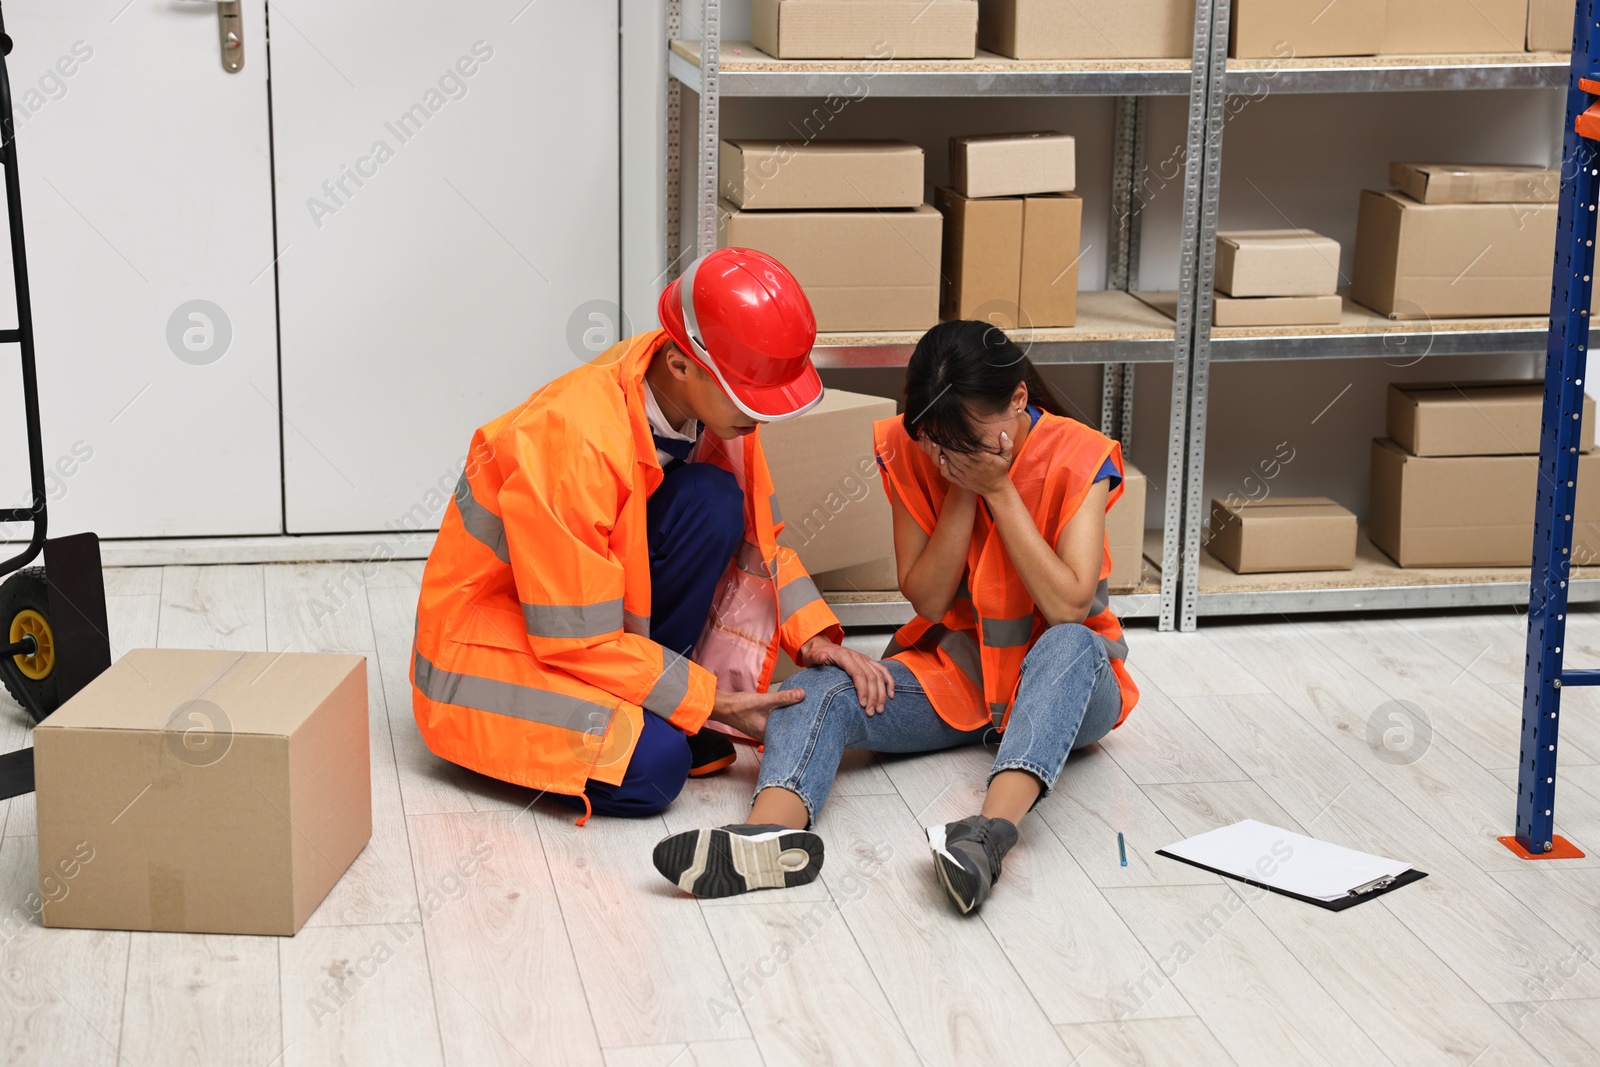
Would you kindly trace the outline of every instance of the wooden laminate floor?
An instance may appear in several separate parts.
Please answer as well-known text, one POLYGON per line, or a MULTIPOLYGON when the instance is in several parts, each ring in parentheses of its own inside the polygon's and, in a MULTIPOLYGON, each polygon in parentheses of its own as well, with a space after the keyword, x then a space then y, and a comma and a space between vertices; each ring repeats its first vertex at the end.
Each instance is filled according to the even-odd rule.
MULTIPOLYGON (((1572 1064, 1600 1063, 1600 692, 1573 690, 1566 702, 1557 828, 1593 854, 1583 861, 1521 863, 1494 840, 1513 820, 1524 631, 1515 612, 1214 624, 1191 636, 1132 630, 1130 665, 1145 696, 1125 728, 1070 760, 1056 794, 1027 819, 1000 886, 979 917, 954 915, 935 883, 920 826, 975 812, 988 754, 981 748, 891 760, 851 754, 819 827, 830 849, 822 879, 808 887, 717 902, 687 900, 649 866, 650 846, 667 831, 737 820, 745 812, 757 757, 747 749, 730 775, 693 783, 662 817, 576 826, 566 809, 436 760, 420 742, 411 715, 406 667, 420 564, 391 563, 363 581, 355 564, 174 567, 109 570, 111 637, 117 654, 137 646, 363 651, 370 662, 373 840, 295 938, 45 930, 36 921, 35 807, 30 795, 0 805, 0 1063, 11 1065, 593 1064, 614 1067, 815 1064, 1572 1064), (1245 817, 1413 861, 1432 877, 1344 913, 1329 913, 1153 855, 1173 840, 1245 817), (1126 834, 1129 865, 1117 862, 1117 832, 1126 834), (462 878, 458 859, 488 857, 462 878)), ((1569 629, 1569 664, 1600 665, 1600 614, 1574 614, 1569 629)), ((26 744, 25 716, 0 696, 0 750, 26 744)), ((859 637, 862 649, 881 650, 882 633, 859 637)))

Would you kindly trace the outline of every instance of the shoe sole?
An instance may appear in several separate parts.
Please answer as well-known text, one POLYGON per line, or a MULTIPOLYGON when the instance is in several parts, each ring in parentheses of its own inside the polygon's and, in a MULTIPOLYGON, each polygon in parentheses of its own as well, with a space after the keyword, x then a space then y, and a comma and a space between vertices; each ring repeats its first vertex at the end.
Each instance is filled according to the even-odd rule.
POLYGON ((738 753, 731 753, 726 756, 712 761, 703 765, 692 767, 689 772, 689 778, 698 778, 710 776, 731 767, 736 761, 738 753))
POLYGON ((981 890, 978 877, 962 865, 945 847, 945 826, 929 826, 927 833, 938 877, 949 898, 957 907, 962 914, 968 914, 976 907, 981 890))
POLYGON ((672 835, 657 843, 652 858, 656 869, 667 879, 695 897, 714 898, 737 895, 759 889, 792 887, 811 883, 817 876, 824 860, 823 840, 816 834, 801 829, 746 836, 717 828, 687 831, 672 835))

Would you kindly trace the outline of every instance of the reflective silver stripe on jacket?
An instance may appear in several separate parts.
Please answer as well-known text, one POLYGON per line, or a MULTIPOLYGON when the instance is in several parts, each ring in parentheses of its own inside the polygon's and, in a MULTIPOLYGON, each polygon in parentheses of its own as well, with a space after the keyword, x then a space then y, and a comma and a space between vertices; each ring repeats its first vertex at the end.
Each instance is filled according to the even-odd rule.
POLYGON ((662 645, 663 661, 663 670, 642 703, 644 708, 664 719, 670 719, 687 694, 690 676, 690 660, 686 656, 671 652, 662 645))
POLYGON ((971 632, 964 630, 952 630, 941 624, 934 624, 911 646, 900 645, 896 637, 892 636, 881 658, 888 658, 900 652, 915 649, 930 653, 934 647, 942 648, 961 672, 981 691, 982 685, 981 652, 971 632))
POLYGON ((548 605, 521 603, 527 634, 534 637, 560 639, 597 637, 614 632, 622 627, 624 621, 623 598, 585 605, 548 605))
POLYGON ((780 587, 778 594, 780 625, 785 624, 795 612, 810 604, 823 599, 820 592, 812 579, 803 575, 780 587))
POLYGON ((992 648, 1027 646, 1032 636, 1034 623, 1034 615, 1031 611, 1028 615, 1010 619, 999 619, 981 618, 981 622, 984 646, 992 648))
POLYGON ((1004 722, 1007 705, 1003 702, 990 702, 989 707, 994 728, 1000 729, 1004 722))
POLYGON ((776 494, 774 493, 769 496, 769 508, 772 522, 775 526, 783 521, 781 511, 776 494))
POLYGON ((623 628, 625 632, 642 636, 648 637, 650 632, 650 617, 638 615, 623 610, 623 628))
MULTIPOLYGON (((1109 608, 1110 595, 1108 581, 1102 578, 1097 586, 1088 617, 1098 616, 1109 608)), ((1125 637, 1111 638, 1097 631, 1106 647, 1108 657, 1112 659, 1127 659, 1128 649, 1125 637)))
POLYGON ((488 547, 501 562, 510 563, 503 520, 477 501, 472 492, 467 476, 464 472, 459 478, 454 497, 466 530, 472 537, 488 547))
POLYGON ((512 717, 545 725, 602 736, 609 726, 613 709, 584 699, 490 678, 439 669, 418 651, 414 656, 414 678, 417 687, 429 700, 512 717))

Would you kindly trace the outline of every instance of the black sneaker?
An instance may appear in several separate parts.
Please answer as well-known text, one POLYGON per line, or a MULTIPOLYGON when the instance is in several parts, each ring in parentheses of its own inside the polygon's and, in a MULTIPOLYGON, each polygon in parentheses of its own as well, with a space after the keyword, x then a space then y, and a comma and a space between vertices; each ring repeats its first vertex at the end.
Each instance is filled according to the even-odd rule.
POLYGON ((736 759, 736 750, 731 739, 726 733, 703 727, 698 733, 687 735, 692 759, 688 777, 697 778, 712 775, 733 765, 736 759))
POLYGON ((740 824, 686 831, 666 837, 655 846, 652 859, 662 876, 696 897, 725 897, 763 888, 782 888, 807 884, 817 877, 825 855, 822 839, 815 833, 773 825, 740 824))
POLYGON ((986 818, 978 815, 940 826, 927 827, 927 833, 938 875, 949 897, 964 914, 977 910, 982 905, 1000 874, 1002 857, 1018 840, 1017 826, 1006 820, 986 818))

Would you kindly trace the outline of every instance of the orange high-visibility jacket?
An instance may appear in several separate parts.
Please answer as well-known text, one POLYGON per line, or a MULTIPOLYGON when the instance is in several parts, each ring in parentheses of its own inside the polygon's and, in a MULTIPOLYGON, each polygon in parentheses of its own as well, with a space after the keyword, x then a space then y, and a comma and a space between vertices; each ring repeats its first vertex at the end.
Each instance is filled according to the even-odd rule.
POLYGON ((797 659, 799 646, 819 632, 841 641, 844 633, 793 551, 775 543, 780 528, 771 480, 757 432, 728 442, 704 432, 690 459, 718 464, 736 475, 744 490, 745 542, 722 576, 704 632, 687 659, 650 640, 651 586, 645 503, 664 477, 646 414, 642 376, 667 336, 658 330, 629 339, 554 381, 518 407, 476 431, 464 471, 424 570, 418 605, 411 673, 415 719, 431 752, 480 773, 541 790, 578 796, 588 780, 620 784, 648 711, 691 733, 702 727, 713 707, 715 690, 766 691, 780 648, 797 659))
MULTIPOLYGON (((1000 533, 986 507, 977 507, 965 572, 952 605, 939 623, 918 616, 897 631, 884 655, 904 662, 915 674, 942 719, 960 729, 971 730, 990 725, 1003 730, 1014 703, 1023 658, 1047 626, 1007 554, 1000 533)), ((1122 474, 1121 444, 1076 421, 1044 412, 1025 439, 1009 474, 1042 535, 1053 548, 1086 496, 1094 478, 1109 456, 1122 474)), ((892 499, 898 498, 919 527, 931 537, 950 483, 906 431, 900 416, 874 423, 875 450, 886 472, 885 489, 892 499)), ((1138 690, 1124 664, 1127 650, 1120 622, 1108 607, 1109 547, 1103 550, 1098 587, 1085 624, 1104 641, 1121 690, 1122 708, 1116 724, 1120 726, 1138 699, 1138 690)), ((1107 508, 1122 494, 1121 482, 1108 495, 1107 508)))

